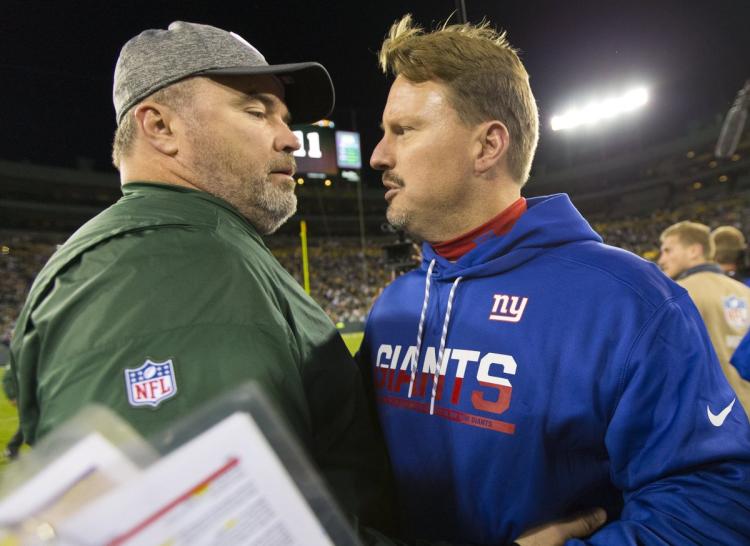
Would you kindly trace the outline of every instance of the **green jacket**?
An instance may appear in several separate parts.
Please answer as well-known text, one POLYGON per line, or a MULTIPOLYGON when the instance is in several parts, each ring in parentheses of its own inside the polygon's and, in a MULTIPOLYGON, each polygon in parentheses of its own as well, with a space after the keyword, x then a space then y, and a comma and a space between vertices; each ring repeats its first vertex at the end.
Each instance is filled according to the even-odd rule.
POLYGON ((347 512, 369 522, 368 511, 384 471, 384 450, 372 427, 359 372, 332 322, 273 257, 254 228, 227 202, 206 193, 161 184, 131 183, 124 186, 122 199, 83 226, 56 252, 37 277, 20 316, 11 346, 11 364, 18 376, 21 427, 31 445, 90 402, 98 402, 112 408, 144 435, 150 435, 191 412, 208 400, 248 380, 256 380, 277 405, 347 512), (148 361, 166 364, 145 374, 136 370, 148 361))

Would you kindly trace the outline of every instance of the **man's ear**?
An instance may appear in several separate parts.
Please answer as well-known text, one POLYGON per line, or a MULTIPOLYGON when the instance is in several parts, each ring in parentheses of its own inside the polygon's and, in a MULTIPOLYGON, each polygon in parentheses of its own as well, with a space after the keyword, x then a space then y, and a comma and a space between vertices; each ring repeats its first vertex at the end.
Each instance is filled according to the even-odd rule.
POLYGON ((696 261, 700 261, 707 260, 706 252, 703 245, 699 243, 693 243, 688 246, 688 254, 691 259, 696 261))
POLYGON ((492 120, 480 124, 477 128, 476 137, 477 141, 475 160, 475 170, 479 175, 484 174, 494 169, 502 163, 502 160, 508 152, 510 137, 507 127, 501 122, 497 120, 492 120))
POLYGON ((144 139, 147 142, 154 148, 165 155, 174 156, 178 150, 178 140, 174 130, 176 118, 174 111, 164 105, 150 101, 145 101, 136 106, 134 116, 144 139))

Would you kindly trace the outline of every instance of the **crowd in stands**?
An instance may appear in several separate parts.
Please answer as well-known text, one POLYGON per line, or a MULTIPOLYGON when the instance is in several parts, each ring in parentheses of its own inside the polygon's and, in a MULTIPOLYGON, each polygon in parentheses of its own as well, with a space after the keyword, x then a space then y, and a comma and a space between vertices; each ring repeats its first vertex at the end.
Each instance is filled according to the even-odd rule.
MULTIPOLYGON (((317 242, 312 241, 308 249, 308 257, 311 295, 326 311, 335 323, 360 323, 364 321, 368 310, 377 294, 391 279, 391 272, 386 263, 385 254, 381 247, 385 243, 371 241, 367 244, 363 253, 360 241, 353 239, 336 239, 317 242)), ((277 241, 270 239, 269 244, 273 253, 284 267, 302 284, 303 280, 302 261, 302 252, 298 243, 293 240, 283 240, 277 241)))
POLYGON ((36 275, 55 250, 57 242, 62 242, 63 238, 45 235, 38 235, 27 233, 6 233, 0 232, 0 343, 9 345, 12 329, 16 319, 31 285, 36 275))
POLYGON ((623 217, 619 219, 607 219, 594 215, 589 216, 589 221, 607 244, 623 248, 651 260, 658 259, 659 237, 662 231, 674 223, 684 220, 690 220, 706 224, 712 229, 722 225, 732 225, 747 234, 746 227, 750 228, 750 192, 742 192, 726 198, 713 201, 696 201, 671 210, 657 210, 648 215, 623 217))
MULTIPOLYGON (((311 294, 323 307, 335 323, 353 324, 363 322, 374 299, 393 277, 393 272, 387 262, 383 246, 390 241, 382 239, 369 240, 364 251, 358 239, 324 238, 310 241, 308 252, 311 294)), ((709 202, 696 201, 673 210, 657 210, 647 215, 618 218, 590 216, 589 221, 608 244, 626 249, 652 260, 658 259, 659 234, 668 226, 682 220, 692 220, 707 224, 712 228, 722 225, 732 225, 749 234, 744 228, 750 225, 750 192, 743 192, 726 199, 709 202)), ((43 234, 0 232, 0 342, 8 344, 14 323, 36 274, 65 237, 43 234)), ((268 241, 269 247, 285 268, 302 284, 303 280, 301 250, 297 239, 285 237, 271 237, 268 241)))

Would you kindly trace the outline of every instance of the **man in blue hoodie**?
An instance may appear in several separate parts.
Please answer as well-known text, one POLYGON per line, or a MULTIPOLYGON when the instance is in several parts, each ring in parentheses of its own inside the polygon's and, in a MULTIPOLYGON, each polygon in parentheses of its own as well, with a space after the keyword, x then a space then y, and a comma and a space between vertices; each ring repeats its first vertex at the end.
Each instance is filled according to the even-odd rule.
POLYGON ((360 360, 372 391, 398 484, 399 512, 408 537, 494 544, 512 541, 525 528, 591 506, 606 506, 611 521, 585 541, 591 544, 750 544, 750 426, 721 370, 698 312, 685 291, 663 275, 656 266, 622 250, 606 246, 564 195, 524 199, 520 190, 527 180, 538 137, 538 115, 525 68, 504 37, 485 25, 451 25, 428 34, 412 25, 409 15, 393 25, 380 53, 381 68, 395 76, 383 115, 383 137, 372 154, 371 166, 383 171, 389 222, 424 240, 422 267, 397 279, 383 292, 369 315, 360 360))

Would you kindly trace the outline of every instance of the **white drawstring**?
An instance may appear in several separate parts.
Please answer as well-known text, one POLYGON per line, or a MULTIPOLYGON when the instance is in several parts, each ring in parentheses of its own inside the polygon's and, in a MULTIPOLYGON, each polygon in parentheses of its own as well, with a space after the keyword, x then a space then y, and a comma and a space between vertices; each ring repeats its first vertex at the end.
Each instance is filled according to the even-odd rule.
MULTIPOLYGON (((441 337, 439 350, 434 374, 430 407, 430 415, 434 414, 434 407, 438 384, 440 378, 444 351, 446 342, 449 323, 452 307, 455 291, 462 277, 457 277, 454 282, 450 291, 447 306, 441 337)), ((421 336, 422 321, 420 321, 420 338, 421 336)))
POLYGON ((430 293, 431 276, 436 260, 432 259, 428 268, 425 285, 425 290, 419 325, 418 327, 416 351, 411 361, 411 376, 408 394, 408 397, 411 398, 416 375, 417 365, 422 343, 424 323, 426 315, 430 293))

